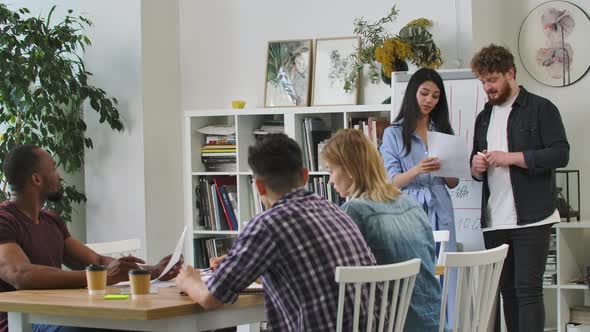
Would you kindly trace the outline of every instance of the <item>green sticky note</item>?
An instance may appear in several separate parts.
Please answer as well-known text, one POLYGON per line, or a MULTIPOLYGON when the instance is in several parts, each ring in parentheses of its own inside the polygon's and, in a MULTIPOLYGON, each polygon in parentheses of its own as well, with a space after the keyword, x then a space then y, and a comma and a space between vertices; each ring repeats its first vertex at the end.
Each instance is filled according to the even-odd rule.
POLYGON ((113 300, 128 299, 129 297, 129 295, 121 294, 108 294, 104 296, 105 301, 106 300, 113 300))

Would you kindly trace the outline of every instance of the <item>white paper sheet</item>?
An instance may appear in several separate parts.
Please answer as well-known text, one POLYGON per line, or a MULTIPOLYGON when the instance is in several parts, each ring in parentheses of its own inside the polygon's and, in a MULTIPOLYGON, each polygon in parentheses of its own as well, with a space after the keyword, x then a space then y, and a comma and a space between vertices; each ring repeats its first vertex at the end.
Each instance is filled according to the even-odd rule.
MULTIPOLYGON (((252 282, 248 287, 241 291, 243 292, 262 291, 263 291, 263 285, 256 282, 252 282)), ((206 282, 212 275, 213 274, 209 274, 203 275, 202 273, 201 278, 203 282, 206 282)))
POLYGON ((210 135, 230 135, 235 134, 235 126, 234 126, 212 125, 211 126, 207 126, 199 129, 197 131, 203 134, 210 135))
POLYGON ((434 176, 466 178, 471 178, 469 163, 469 155, 468 146, 465 137, 450 135, 442 133, 428 131, 428 157, 436 157, 440 159, 441 169, 430 173, 434 176))
POLYGON ((176 247, 172 256, 169 262, 162 272, 157 278, 152 280, 151 282, 153 283, 157 280, 158 280, 163 276, 179 261, 183 246, 184 242, 185 232, 186 234, 187 227, 185 226, 183 231, 176 245, 176 247))

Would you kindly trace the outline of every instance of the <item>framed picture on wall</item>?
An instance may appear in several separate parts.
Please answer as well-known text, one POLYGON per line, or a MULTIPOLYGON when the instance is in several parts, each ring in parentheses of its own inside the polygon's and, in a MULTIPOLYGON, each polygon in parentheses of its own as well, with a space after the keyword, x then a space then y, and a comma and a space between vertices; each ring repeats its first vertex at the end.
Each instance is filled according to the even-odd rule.
POLYGON ((342 37, 340 38, 335 38, 317 39, 315 47, 314 72, 314 76, 312 92, 312 105, 346 105, 357 104, 358 100, 358 80, 351 90, 347 93, 344 89, 345 78, 347 74, 356 69, 351 59, 351 56, 359 46, 361 40, 357 37, 342 37))
POLYGON ((564 87, 573 84, 582 78, 590 68, 590 43, 588 43, 588 32, 590 32, 590 19, 583 9, 573 3, 565 1, 547 1, 532 9, 523 22, 518 37, 518 51, 524 67, 533 78, 544 85, 556 87, 564 87))
POLYGON ((265 88, 265 107, 278 107, 309 106, 309 101, 310 71, 312 43, 311 39, 299 40, 273 41, 268 43, 265 88))

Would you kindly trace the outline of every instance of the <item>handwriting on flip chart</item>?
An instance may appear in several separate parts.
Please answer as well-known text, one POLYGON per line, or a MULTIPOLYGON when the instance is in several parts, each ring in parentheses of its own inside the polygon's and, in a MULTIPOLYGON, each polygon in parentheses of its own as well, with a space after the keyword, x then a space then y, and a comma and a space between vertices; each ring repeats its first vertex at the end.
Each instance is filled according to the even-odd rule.
POLYGON ((481 183, 471 179, 461 179, 457 187, 449 190, 454 210, 455 222, 455 226, 457 241, 461 246, 463 251, 471 251, 484 249, 483 236, 480 223, 481 211, 482 188, 481 183))

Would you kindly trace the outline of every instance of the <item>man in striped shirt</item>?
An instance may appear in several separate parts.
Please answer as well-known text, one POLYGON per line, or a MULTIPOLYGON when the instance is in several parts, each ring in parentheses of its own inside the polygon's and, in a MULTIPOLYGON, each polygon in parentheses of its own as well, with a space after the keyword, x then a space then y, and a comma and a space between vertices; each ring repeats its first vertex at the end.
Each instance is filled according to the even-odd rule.
MULTIPOLYGON (((308 171, 303 166, 300 148, 296 142, 283 134, 270 134, 249 149, 248 162, 254 173, 256 187, 267 210, 250 221, 239 236, 227 257, 220 263, 212 277, 203 283, 199 272, 189 266, 184 268, 177 278, 177 286, 186 292, 194 300, 208 310, 236 300, 240 292, 260 276, 264 286, 267 319, 272 331, 334 331, 336 327, 336 318, 338 299, 338 285, 335 281, 335 267, 340 266, 363 266, 375 264, 375 259, 354 222, 335 205, 317 195, 301 189, 307 183, 308 171)), ((346 294, 343 331, 352 330, 353 292, 350 288, 346 294)), ((360 327, 366 326, 366 308, 362 308, 360 327)))

